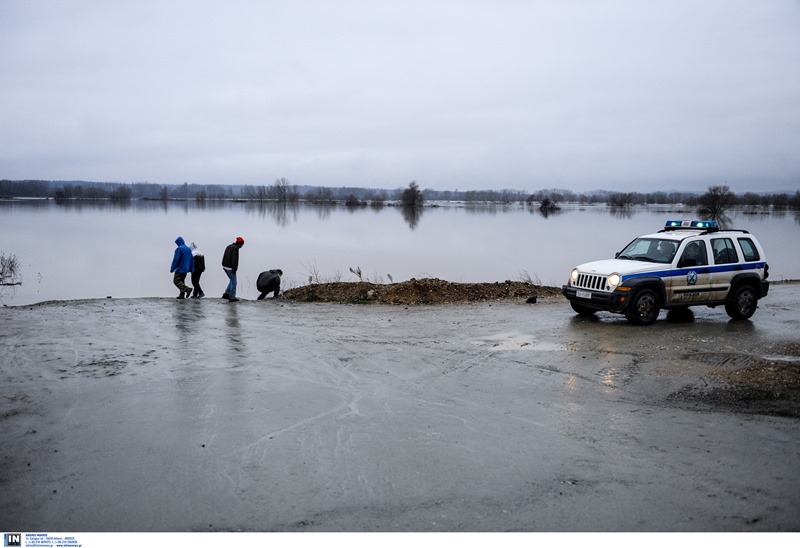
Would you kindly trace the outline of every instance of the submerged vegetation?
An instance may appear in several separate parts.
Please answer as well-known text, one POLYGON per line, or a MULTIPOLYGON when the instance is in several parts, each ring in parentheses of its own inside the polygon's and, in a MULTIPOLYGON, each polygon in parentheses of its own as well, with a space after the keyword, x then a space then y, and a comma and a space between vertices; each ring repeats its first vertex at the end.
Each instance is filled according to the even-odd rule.
POLYGON ((279 178, 270 185, 212 185, 183 183, 168 185, 141 183, 24 180, 20 181, 0 180, 0 198, 48 198, 60 201, 90 200, 120 202, 135 200, 178 201, 194 201, 200 203, 211 201, 238 201, 279 203, 344 204, 351 207, 398 205, 415 211, 430 202, 449 202, 505 204, 519 203, 537 207, 543 212, 558 211, 558 203, 603 204, 617 208, 641 205, 668 204, 684 204, 717 217, 730 207, 789 209, 800 210, 800 190, 790 193, 766 193, 746 192, 738 195, 722 184, 709 186, 706 192, 618 192, 598 190, 579 193, 562 189, 544 189, 533 192, 514 190, 492 190, 444 191, 420 188, 415 180, 407 186, 392 190, 369 188, 296 185, 285 178, 279 178))
POLYGON ((21 270, 19 260, 15 254, 6 255, 6 254, 0 251, 0 302, 2 302, 3 293, 5 288, 9 286, 14 286, 21 285, 20 277, 21 275, 21 270))
POLYGON ((20 272, 19 262, 17 257, 13 253, 7 256, 3 253, 0 252, 0 285, 19 285, 17 279, 20 272))

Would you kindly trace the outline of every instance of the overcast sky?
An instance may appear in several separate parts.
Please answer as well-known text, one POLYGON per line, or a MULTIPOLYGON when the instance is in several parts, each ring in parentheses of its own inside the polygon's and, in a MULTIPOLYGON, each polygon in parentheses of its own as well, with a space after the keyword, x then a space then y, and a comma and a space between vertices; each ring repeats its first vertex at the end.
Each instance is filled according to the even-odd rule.
POLYGON ((735 192, 800 189, 800 0, 485 0, 378 0, 190 1, 2 0, 0 7, 0 178, 171 183, 270 184, 280 177, 299 185, 401 187, 416 179, 420 187, 444 190, 565 188, 575 190, 704 190, 710 184, 728 184, 735 192))

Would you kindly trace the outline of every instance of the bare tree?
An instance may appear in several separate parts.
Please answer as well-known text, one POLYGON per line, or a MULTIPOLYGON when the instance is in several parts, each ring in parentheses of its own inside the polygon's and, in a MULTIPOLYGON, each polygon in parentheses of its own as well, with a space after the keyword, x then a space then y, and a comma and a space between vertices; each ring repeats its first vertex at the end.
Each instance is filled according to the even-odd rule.
POLYGON ((698 202, 701 211, 708 214, 714 219, 719 217, 736 202, 736 196, 729 188, 729 186, 725 185, 723 186, 710 186, 705 194, 699 197, 698 202))
POLYGON ((318 187, 306 193, 306 199, 312 203, 318 204, 323 203, 331 203, 335 202, 333 191, 329 188, 325 187, 318 187))
POLYGON ((800 210, 800 190, 798 190, 793 197, 789 198, 789 207, 795 210, 800 210))
POLYGON ((347 197, 345 201, 345 205, 350 208, 359 207, 366 205, 366 202, 362 202, 355 194, 351 193, 347 197))
POLYGON ((109 197, 111 201, 116 202, 126 202, 131 200, 132 191, 128 185, 121 185, 114 190, 110 192, 109 197))
POLYGON ((290 188, 290 181, 285 178, 280 178, 275 181, 269 189, 269 198, 281 203, 285 203, 289 200, 290 188))
POLYGON ((2 297, 4 286, 14 286, 21 285, 21 281, 19 281, 20 271, 20 265, 16 255, 12 254, 7 256, 0 252, 0 300, 2 297))
POLYGON ((609 193, 607 201, 608 205, 612 207, 628 207, 634 204, 635 198, 634 193, 624 193, 617 192, 613 193, 609 193))

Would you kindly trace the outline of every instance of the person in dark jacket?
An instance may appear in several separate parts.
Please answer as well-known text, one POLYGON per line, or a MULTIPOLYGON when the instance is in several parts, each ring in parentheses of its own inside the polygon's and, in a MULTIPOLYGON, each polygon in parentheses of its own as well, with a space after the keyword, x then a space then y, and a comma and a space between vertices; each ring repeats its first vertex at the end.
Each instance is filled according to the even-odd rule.
POLYGON ((227 246, 224 252, 222 262, 222 266, 229 279, 229 283, 225 292, 221 298, 227 299, 231 302, 235 302, 239 300, 236 296, 236 289, 237 283, 236 274, 238 269, 239 259, 239 250, 244 244, 244 239, 241 237, 237 237, 234 243, 227 246))
POLYGON ((175 241, 178 249, 175 250, 170 272, 174 273, 173 282, 180 292, 177 298, 183 299, 191 294, 192 288, 185 285, 186 275, 193 271, 193 264, 192 251, 185 243, 184 239, 178 236, 175 241))
POLYGON ((193 289, 192 298, 201 298, 205 296, 200 285, 200 278, 205 269, 205 265, 204 256, 193 241, 190 246, 193 258, 193 268, 191 278, 193 289))
POLYGON ((273 298, 277 298, 280 293, 280 280, 283 273, 281 269, 274 269, 260 273, 258 277, 256 286, 260 294, 256 300, 263 300, 269 292, 274 292, 273 298))

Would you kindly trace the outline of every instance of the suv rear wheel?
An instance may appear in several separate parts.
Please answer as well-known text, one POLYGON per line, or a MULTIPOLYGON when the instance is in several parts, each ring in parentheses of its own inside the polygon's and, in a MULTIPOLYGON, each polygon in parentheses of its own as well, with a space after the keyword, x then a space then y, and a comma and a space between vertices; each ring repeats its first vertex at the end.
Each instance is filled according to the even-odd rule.
POLYGON ((744 285, 735 290, 730 298, 726 301, 725 308, 728 315, 734 319, 748 319, 753 315, 757 307, 757 296, 755 291, 750 285, 744 285))
POLYGON ((625 316, 630 323, 634 325, 644 326, 653 324, 657 320, 660 309, 660 304, 657 294, 651 289, 644 288, 636 292, 632 300, 629 304, 625 312, 625 316))

